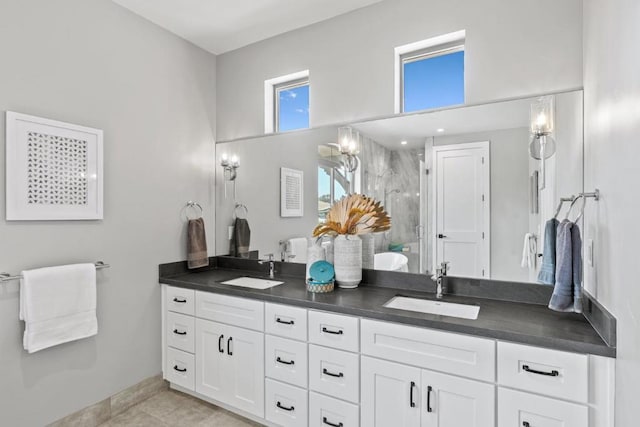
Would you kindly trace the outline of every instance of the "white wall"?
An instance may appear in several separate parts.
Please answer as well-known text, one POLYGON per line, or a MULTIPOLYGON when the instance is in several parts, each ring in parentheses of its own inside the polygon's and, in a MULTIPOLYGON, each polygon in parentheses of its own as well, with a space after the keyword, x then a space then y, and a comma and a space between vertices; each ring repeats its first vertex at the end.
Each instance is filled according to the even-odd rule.
POLYGON ((636 53, 640 42, 640 3, 636 0, 585 0, 584 23, 585 132, 585 185, 588 192, 598 187, 602 194, 600 202, 589 201, 586 219, 585 241, 595 239, 595 267, 586 266, 585 286, 617 317, 616 406, 616 427, 632 427, 638 425, 638 387, 640 383, 640 289, 638 282, 640 271, 638 244, 640 240, 639 212, 640 154, 640 59, 636 53))
POLYGON ((525 1, 485 0, 388 0, 302 29, 272 38, 219 56, 217 61, 218 115, 218 141, 264 133, 264 80, 306 69, 310 70, 310 118, 312 126, 346 122, 393 113, 394 47, 462 29, 466 29, 466 103, 473 103, 582 87, 582 0, 547 0, 525 1))
MULTIPOLYGON (((198 200, 205 209, 212 254, 214 240, 212 171, 215 124, 215 57, 174 36, 106 0, 3 0, 0 6, 0 111, 11 110, 104 129, 104 220, 84 222, 5 222, 4 196, 0 200, 0 270, 15 273, 28 268, 101 259, 113 266, 98 274, 98 311, 99 335, 29 355, 21 347, 23 324, 18 319, 18 282, 0 284, 0 424, 8 426, 42 426, 161 372, 160 294, 157 279, 158 263, 185 259, 185 225, 180 217, 180 209, 188 199, 198 200)), ((4 165, 4 116, 0 122, 0 165, 4 165)), ((0 189, 4 189, 4 172, 0 176, 0 189)))

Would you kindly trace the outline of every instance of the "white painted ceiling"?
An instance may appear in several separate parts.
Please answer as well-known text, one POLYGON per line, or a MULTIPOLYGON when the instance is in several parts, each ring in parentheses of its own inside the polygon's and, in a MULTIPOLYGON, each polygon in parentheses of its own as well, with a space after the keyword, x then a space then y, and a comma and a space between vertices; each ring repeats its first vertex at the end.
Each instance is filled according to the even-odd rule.
POLYGON ((529 112, 531 103, 536 98, 527 98, 514 100, 442 110, 359 123, 352 126, 366 136, 393 150, 424 147, 425 137, 453 135, 494 130, 509 129, 529 126, 529 112), (399 144, 405 139, 408 143, 404 145, 399 144), (437 130, 444 129, 443 133, 437 130))
POLYGON ((112 0, 116 3, 206 50, 217 55, 232 50, 299 28, 306 26, 376 3, 382 0, 112 0))

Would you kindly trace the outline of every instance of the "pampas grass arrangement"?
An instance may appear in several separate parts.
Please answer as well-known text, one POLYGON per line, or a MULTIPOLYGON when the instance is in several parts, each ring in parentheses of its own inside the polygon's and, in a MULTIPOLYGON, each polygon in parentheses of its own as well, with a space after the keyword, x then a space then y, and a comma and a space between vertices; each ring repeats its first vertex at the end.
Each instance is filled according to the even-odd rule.
POLYGON ((350 194, 342 198, 332 205, 326 217, 326 222, 317 226, 312 233, 314 237, 326 235, 334 236, 339 235, 358 235, 386 231, 390 229, 391 225, 391 219, 379 202, 372 198, 359 194, 350 194))

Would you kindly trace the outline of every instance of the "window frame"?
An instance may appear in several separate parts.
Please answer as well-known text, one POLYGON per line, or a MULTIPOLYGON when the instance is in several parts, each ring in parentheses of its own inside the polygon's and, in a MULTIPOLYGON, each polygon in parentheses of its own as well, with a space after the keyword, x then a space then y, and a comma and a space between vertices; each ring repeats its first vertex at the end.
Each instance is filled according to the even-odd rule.
MULTIPOLYGON (((281 92, 295 88, 306 86, 310 88, 309 77, 304 77, 302 78, 288 81, 273 85, 273 131, 277 133, 281 132, 279 128, 280 112, 280 96, 281 92)), ((284 132, 297 130, 308 129, 310 128, 310 122, 307 128, 292 129, 284 132)))
MULTIPOLYGON (((466 52, 466 30, 461 30, 441 35, 399 46, 394 48, 394 114, 404 114, 404 81, 403 77, 404 71, 404 58, 417 57, 424 56, 430 54, 445 54, 439 52, 458 46, 462 46, 462 50, 466 52)), ((465 103, 466 101, 466 72, 465 74, 465 103)), ((465 65, 466 63, 466 53, 465 55, 465 65)), ((409 114, 415 113, 411 111, 409 114)))
MULTIPOLYGON (((305 79, 309 81, 309 94, 311 98, 311 87, 309 73, 309 69, 277 77, 268 79, 264 81, 264 134, 271 134, 275 132, 275 127, 276 121, 275 117, 276 105, 275 92, 274 87, 284 85, 305 79)), ((309 128, 311 128, 311 115, 309 112, 309 128)))
MULTIPOLYGON (((399 82, 400 88, 400 113, 413 113, 421 110, 410 111, 410 112, 405 111, 405 96, 406 96, 404 84, 405 80, 405 65, 415 62, 417 62, 459 52, 465 52, 465 47, 464 42, 457 41, 441 45, 409 52, 408 52, 400 56, 400 78, 399 82)), ((462 105, 460 104, 452 104, 451 106, 456 105, 462 105)), ((441 108, 450 107, 448 105, 441 108)))

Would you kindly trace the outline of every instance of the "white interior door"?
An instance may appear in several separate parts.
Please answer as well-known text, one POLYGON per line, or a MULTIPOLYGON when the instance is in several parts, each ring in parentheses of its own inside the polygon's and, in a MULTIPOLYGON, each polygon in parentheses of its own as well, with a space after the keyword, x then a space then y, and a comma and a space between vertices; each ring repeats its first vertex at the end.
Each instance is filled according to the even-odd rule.
POLYGON ((489 141, 433 147, 435 176, 434 213, 434 268, 438 267, 443 260, 449 262, 449 275, 471 277, 490 277, 490 168, 489 141))

